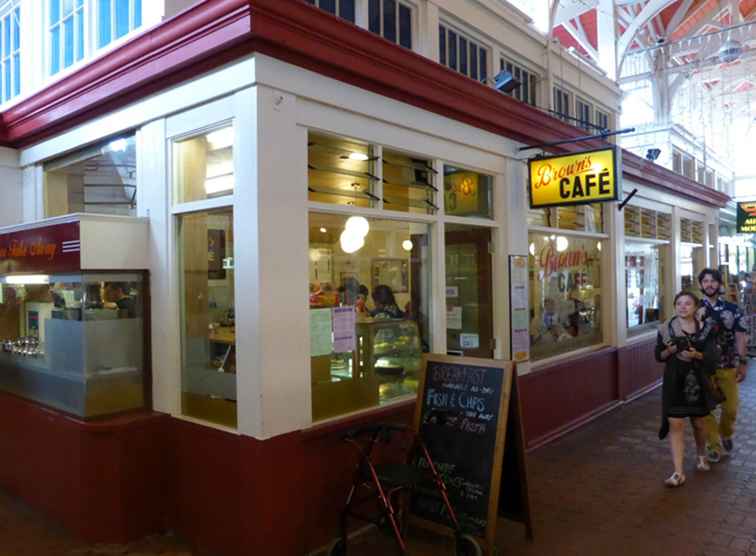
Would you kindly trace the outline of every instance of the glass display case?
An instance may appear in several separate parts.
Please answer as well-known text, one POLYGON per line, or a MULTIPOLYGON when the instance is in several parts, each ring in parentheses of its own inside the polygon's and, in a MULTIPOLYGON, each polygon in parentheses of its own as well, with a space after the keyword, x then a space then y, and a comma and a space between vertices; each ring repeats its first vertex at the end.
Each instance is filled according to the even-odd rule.
POLYGON ((74 274, 26 275, 0 275, 0 390, 32 400, 83 418, 91 418, 145 407, 145 294, 146 272, 94 272, 82 271, 74 274))

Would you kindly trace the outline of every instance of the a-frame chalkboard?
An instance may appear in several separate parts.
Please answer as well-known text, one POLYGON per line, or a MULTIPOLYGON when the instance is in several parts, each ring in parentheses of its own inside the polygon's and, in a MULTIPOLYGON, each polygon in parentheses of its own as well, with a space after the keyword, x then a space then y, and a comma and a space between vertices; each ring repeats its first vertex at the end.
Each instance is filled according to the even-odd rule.
MULTIPOLYGON (((529 539, 532 534, 519 401, 516 396, 516 377, 513 362, 506 361, 430 354, 425 357, 418 392, 418 400, 415 418, 415 428, 426 444, 437 468, 444 478, 452 505, 465 532, 484 539, 487 553, 493 554, 497 517, 502 515, 525 523, 529 539)), ((449 526, 449 520, 442 502, 435 496, 418 494, 412 501, 412 513, 422 521, 449 526)))

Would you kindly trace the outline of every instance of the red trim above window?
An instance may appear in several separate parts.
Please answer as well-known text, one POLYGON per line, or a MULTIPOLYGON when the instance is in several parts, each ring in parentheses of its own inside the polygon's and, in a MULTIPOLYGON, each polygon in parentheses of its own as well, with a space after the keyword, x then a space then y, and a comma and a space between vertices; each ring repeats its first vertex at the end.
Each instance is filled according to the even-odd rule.
MULTIPOLYGON (((260 52, 335 79, 526 144, 535 144, 582 136, 584 132, 524 103, 518 101, 415 53, 310 5, 303 0, 206 0, 151 29, 4 112, 0 129, 0 142, 12 147, 26 146, 206 72, 245 55, 260 52)), ((728 197, 626 152, 631 177, 669 191, 718 206, 724 206, 728 197)), ((600 139, 559 146, 553 152, 567 152, 604 146, 600 139)))

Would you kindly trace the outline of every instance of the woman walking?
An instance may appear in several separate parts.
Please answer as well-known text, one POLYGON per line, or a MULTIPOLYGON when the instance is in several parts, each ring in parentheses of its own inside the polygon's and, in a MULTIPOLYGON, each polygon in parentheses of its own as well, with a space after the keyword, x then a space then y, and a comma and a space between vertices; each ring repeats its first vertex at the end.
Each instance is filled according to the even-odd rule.
POLYGON ((714 335, 709 333, 709 328, 694 318, 699 301, 690 292, 680 292, 674 297, 675 316, 660 325, 655 352, 656 360, 665 363, 662 394, 662 421, 659 436, 662 440, 669 433, 674 472, 665 482, 666 486, 677 487, 685 483, 686 478, 683 470, 685 418, 691 418, 697 449, 697 469, 703 471, 710 470, 706 457, 704 423, 703 419, 719 402, 709 377, 714 373, 717 360, 717 349, 714 335))

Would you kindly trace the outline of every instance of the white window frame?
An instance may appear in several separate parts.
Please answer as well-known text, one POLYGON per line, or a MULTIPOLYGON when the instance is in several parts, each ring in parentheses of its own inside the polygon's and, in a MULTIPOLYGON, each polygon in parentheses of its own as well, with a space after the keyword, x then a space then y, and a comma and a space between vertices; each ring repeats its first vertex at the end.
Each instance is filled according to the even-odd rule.
POLYGON ((77 7, 77 0, 72 0, 73 4, 72 12, 66 16, 62 13, 64 0, 53 0, 59 2, 59 10, 60 19, 50 24, 50 0, 45 1, 44 19, 46 31, 46 47, 47 59, 46 76, 55 77, 88 57, 89 45, 89 0, 83 0, 82 5, 77 7), (73 18, 73 58, 71 64, 65 65, 65 30, 64 23, 69 18, 73 18), (53 71, 52 67, 54 56, 52 49, 52 32, 57 26, 60 30, 58 60, 59 64, 57 70, 53 71), (81 42, 81 56, 77 58, 77 47, 79 37, 81 42), (78 18, 83 18, 81 26, 82 32, 80 38, 79 31, 78 18))
MULTIPOLYGON (((410 12, 410 50, 415 50, 417 47, 417 34, 416 30, 417 22, 417 9, 415 5, 409 2, 401 0, 396 0, 396 12, 395 16, 396 34, 396 40, 390 41, 405 48, 400 41, 400 5, 408 8, 410 12)), ((378 0, 379 4, 379 28, 380 32, 377 34, 387 40, 384 34, 384 0, 378 0)), ((365 5, 365 10, 367 14, 368 24, 369 31, 369 6, 365 5)), ((356 13, 359 9, 359 6, 355 5, 356 13)), ((360 0, 356 0, 357 5, 360 0)), ((354 16, 357 18, 357 14, 354 16)))
POLYGON ((100 33, 100 0, 94 0, 92 4, 92 22, 93 20, 92 30, 94 50, 104 49, 128 36, 144 24, 144 0, 129 0, 129 23, 127 32, 120 37, 116 37, 116 0, 108 0, 110 3, 110 39, 107 43, 100 45, 99 41, 100 33), (142 2, 141 10, 142 14, 140 23, 137 27, 135 19, 136 11, 135 7, 137 2, 142 2))
MULTIPOLYGON (((504 177, 488 169, 476 168, 470 165, 436 157, 432 155, 409 151, 405 148, 366 138, 351 136, 319 127, 309 126, 308 130, 316 133, 353 139, 371 145, 372 156, 381 161, 384 148, 428 161, 435 172, 431 172, 431 183, 435 189, 432 202, 439 208, 432 214, 395 211, 385 208, 382 198, 382 164, 377 164, 373 174, 378 178, 372 193, 380 199, 371 207, 360 207, 310 201, 306 203, 307 218, 312 213, 358 216, 401 222, 427 224, 431 243, 430 277, 432 294, 428 307, 431 332, 430 353, 447 353, 447 344, 445 278, 446 274, 445 259, 445 225, 452 224, 488 228, 491 234, 492 286, 492 328, 494 344, 493 348, 494 358, 505 357, 506 336, 504 315, 506 311, 505 303, 507 294, 503 289, 506 258, 500 238, 505 224, 503 211, 496 208, 503 206, 501 198, 504 193, 504 177), (492 203, 493 218, 445 215, 443 190, 444 165, 492 176, 493 180, 492 203)), ((399 397, 383 405, 366 408, 355 413, 359 414, 402 403, 415 398, 413 394, 399 397)), ((344 419, 347 415, 339 415, 310 423, 317 425, 344 419)), ((307 373, 312 373, 309 365, 307 373)))
POLYGON ((537 106, 538 100, 538 84, 541 78, 536 72, 511 58, 505 55, 501 55, 499 66, 500 70, 507 69, 515 79, 521 81, 521 86, 506 94, 532 106, 537 106), (523 73, 527 75, 529 98, 524 98, 524 90, 525 80, 522 79, 523 73))
POLYGON ((596 106, 594 115, 595 117, 595 125, 603 129, 608 129, 610 125, 610 117, 609 112, 603 110, 596 106))
POLYGON ((576 95, 575 98, 575 107, 577 122, 576 121, 577 126, 587 131, 593 130, 593 123, 592 119, 593 105, 586 100, 576 95), (588 118, 582 118, 585 114, 588 118))
POLYGON ((572 122, 572 100, 574 95, 566 89, 558 85, 554 85, 552 93, 552 102, 555 104, 553 109, 555 116, 569 123, 572 122), (560 110, 560 103, 561 105, 562 110, 560 110), (560 102, 556 102, 558 98, 560 102))
POLYGON ((491 78, 489 70, 489 65, 491 62, 493 49, 483 41, 473 37, 470 33, 460 30, 460 27, 445 20, 439 20, 439 30, 442 26, 445 29, 446 37, 445 41, 446 49, 444 66, 470 78, 479 81, 487 80, 491 78), (457 45, 456 53, 457 67, 452 69, 449 63, 449 39, 448 35, 449 31, 453 31, 456 35, 457 45), (468 69, 467 73, 463 73, 460 69, 460 54, 459 43, 460 39, 464 39, 467 43, 467 55, 468 69), (476 59, 477 77, 473 78, 471 75, 470 54, 470 44, 475 44, 478 53, 476 59), (486 60, 485 67, 480 64, 480 51, 486 51, 486 60), (484 67, 486 73, 485 77, 481 77, 481 68, 484 67))
POLYGON ((7 102, 20 94, 21 90, 21 41, 21 15, 20 0, 11 0, 5 4, 0 12, 0 56, 1 60, 0 71, 0 104, 7 102), (17 24, 19 31, 19 45, 14 48, 14 28, 17 24), (6 96, 6 67, 9 67, 10 87, 10 92, 6 96), (5 44, 5 32, 9 33, 8 45, 5 44), (10 31, 5 30, 9 24, 10 31), (16 77, 17 70, 19 77, 18 81, 16 77))
MULTIPOLYGON (((601 341, 592 345, 578 348, 574 350, 560 353, 556 355, 535 361, 531 359, 531 370, 535 371, 552 365, 569 357, 590 353, 611 345, 611 339, 613 335, 610 328, 612 324, 606 316, 611 310, 612 300, 609 304, 602 306, 604 316, 600 318, 601 326, 601 341)), ((595 239, 602 242, 607 248, 612 236, 606 231, 611 226, 606 203, 601 203, 602 217, 604 232, 591 232, 536 225, 528 225, 528 244, 530 241, 529 236, 531 232, 535 233, 566 236, 584 239, 595 239)), ((605 248, 601 250, 600 271, 600 280, 603 288, 614 275, 613 271, 614 263, 611 257, 611 249, 605 248)))

